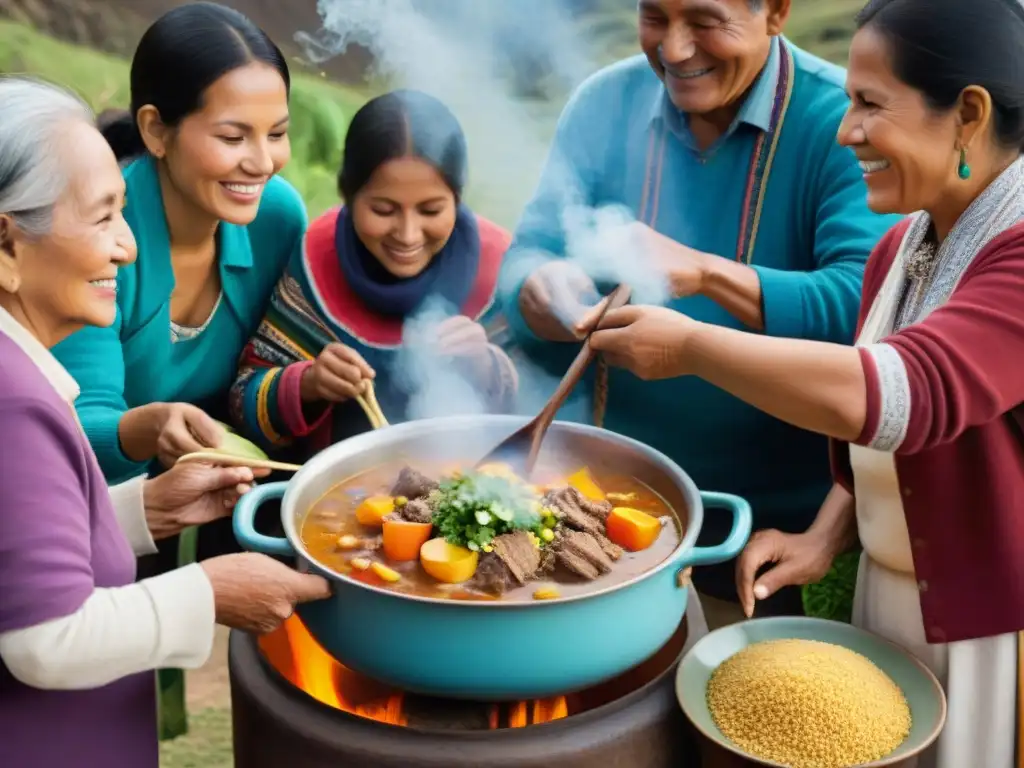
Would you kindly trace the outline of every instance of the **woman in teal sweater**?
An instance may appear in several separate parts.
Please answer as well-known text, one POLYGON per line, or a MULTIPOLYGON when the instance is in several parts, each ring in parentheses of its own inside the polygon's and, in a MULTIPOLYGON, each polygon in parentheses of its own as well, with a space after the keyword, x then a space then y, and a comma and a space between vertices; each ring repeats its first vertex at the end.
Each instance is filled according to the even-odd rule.
MULTIPOLYGON (((118 482, 147 471, 158 471, 184 453, 216 445, 225 433, 215 420, 226 421, 228 395, 241 350, 260 322, 270 294, 307 225, 304 205, 295 190, 276 175, 291 157, 287 135, 289 75, 283 56, 266 35, 241 14, 213 3, 195 3, 174 9, 155 22, 141 40, 131 67, 132 114, 104 126, 104 133, 123 162, 127 194, 125 215, 138 243, 138 262, 117 271, 118 314, 113 327, 84 329, 57 346, 54 352, 83 390, 75 406, 108 481, 118 482)), ((229 525, 203 531, 200 556, 235 548, 229 525)), ((177 547, 172 541, 162 549, 158 570, 174 565, 177 547)))

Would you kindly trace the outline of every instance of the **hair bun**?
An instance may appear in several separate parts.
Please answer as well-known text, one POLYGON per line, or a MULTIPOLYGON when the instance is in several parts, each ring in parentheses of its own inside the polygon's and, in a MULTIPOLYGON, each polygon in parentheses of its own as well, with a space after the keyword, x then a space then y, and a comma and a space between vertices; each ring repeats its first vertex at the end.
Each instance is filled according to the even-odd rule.
POLYGON ((107 141, 119 162, 125 160, 133 158, 144 153, 146 148, 134 118, 128 110, 114 109, 106 109, 97 116, 96 126, 107 141))

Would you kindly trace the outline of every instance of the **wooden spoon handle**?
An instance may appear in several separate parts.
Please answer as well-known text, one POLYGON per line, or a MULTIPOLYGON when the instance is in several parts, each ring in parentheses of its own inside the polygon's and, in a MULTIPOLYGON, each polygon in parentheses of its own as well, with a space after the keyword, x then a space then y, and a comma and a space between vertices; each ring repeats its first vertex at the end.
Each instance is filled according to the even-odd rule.
POLYGON ((534 431, 533 438, 527 460, 527 467, 530 472, 536 461, 544 435, 554 418, 597 355, 590 343, 590 335, 600 328, 606 314, 610 311, 625 305, 630 298, 631 290, 628 285, 622 284, 617 287, 608 297, 604 308, 582 342, 582 347, 559 384, 555 392, 539 415, 537 427, 534 431))

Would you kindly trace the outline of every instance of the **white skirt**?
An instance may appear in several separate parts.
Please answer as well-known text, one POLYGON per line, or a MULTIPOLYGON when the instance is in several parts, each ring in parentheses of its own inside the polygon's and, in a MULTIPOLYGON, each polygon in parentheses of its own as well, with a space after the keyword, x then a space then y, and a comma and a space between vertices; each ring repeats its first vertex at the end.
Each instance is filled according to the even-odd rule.
POLYGON ((947 698, 947 722, 935 745, 918 757, 917 768, 1014 768, 1016 732, 1018 637, 1016 633, 945 644, 927 644, 917 584, 913 576, 886 569, 865 554, 861 557, 853 611, 853 623, 904 647, 930 668, 944 688, 947 698))

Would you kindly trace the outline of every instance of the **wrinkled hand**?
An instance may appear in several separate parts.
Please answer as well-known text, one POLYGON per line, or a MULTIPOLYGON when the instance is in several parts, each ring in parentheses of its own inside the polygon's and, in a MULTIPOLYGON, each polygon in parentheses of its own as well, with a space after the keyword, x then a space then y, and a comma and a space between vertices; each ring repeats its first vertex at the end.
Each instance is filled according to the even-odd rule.
POLYGON ((375 378, 375 372, 356 350, 339 343, 331 343, 323 349, 312 366, 304 371, 300 384, 301 399, 305 402, 325 402, 337 403, 355 398, 365 390, 365 381, 375 378))
POLYGON ((437 326, 437 348, 440 355, 453 358, 466 369, 468 374, 475 380, 486 381, 490 377, 493 370, 494 362, 486 332, 482 325, 461 314, 447 319, 437 326))
POLYGON ((185 403, 168 403, 162 405, 156 445, 156 456, 165 467, 173 467, 179 457, 186 454, 219 447, 225 435, 225 429, 198 407, 185 403))
POLYGON ((300 573, 265 555, 253 553, 239 553, 208 559, 201 564, 209 579, 213 589, 217 623, 225 626, 263 635, 274 630, 293 613, 295 605, 329 597, 331 593, 328 581, 318 575, 300 573))
POLYGON ((603 354, 610 365, 627 369, 643 380, 665 379, 690 374, 687 364, 685 350, 687 340, 698 323, 690 318, 667 308, 646 306, 627 306, 607 312, 599 330, 590 337, 591 348, 603 354))
POLYGON ((268 471, 255 472, 247 467, 218 467, 200 463, 181 463, 153 479, 144 482, 143 497, 148 527, 153 539, 157 541, 177 534, 187 527, 201 525, 231 514, 237 500, 249 490, 256 476, 265 476, 268 471))
POLYGON ((747 617, 753 615, 756 600, 764 600, 782 588, 815 583, 825 577, 831 567, 834 555, 822 537, 812 533, 788 534, 775 530, 761 530, 752 536, 737 562, 736 583, 741 605, 747 617), (758 578, 757 573, 764 565, 773 564, 772 568, 758 578))
POLYGON ((709 260, 714 257, 673 240, 641 222, 631 222, 625 229, 623 234, 625 241, 621 247, 625 256, 639 259, 650 264, 666 277, 672 296, 678 298, 700 294, 703 290, 709 260))
POLYGON ((537 336, 548 341, 566 342, 577 341, 585 335, 586 331, 580 332, 579 328, 590 329, 585 323, 600 297, 593 280, 577 265, 563 259, 549 262, 536 270, 524 283, 519 295, 519 309, 525 321, 537 336))

